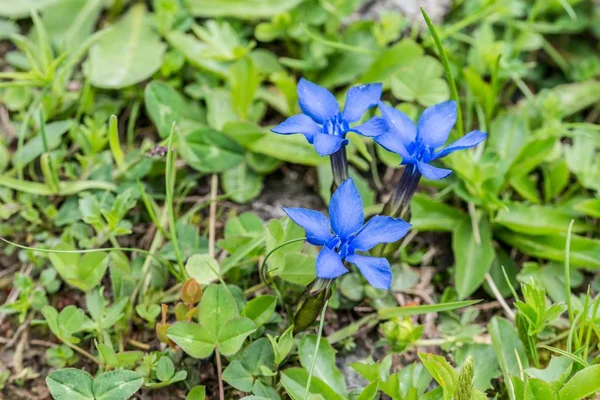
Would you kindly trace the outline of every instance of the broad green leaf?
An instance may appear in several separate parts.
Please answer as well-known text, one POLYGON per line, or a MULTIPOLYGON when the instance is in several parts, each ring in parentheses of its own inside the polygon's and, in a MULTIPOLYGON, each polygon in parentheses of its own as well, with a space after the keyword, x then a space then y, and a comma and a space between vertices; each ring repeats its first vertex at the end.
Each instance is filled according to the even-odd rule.
POLYGON ((542 380, 534 378, 527 379, 525 391, 527 397, 530 392, 532 396, 533 394, 533 399, 538 400, 546 399, 550 400, 555 399, 556 393, 550 385, 542 380))
POLYGON ((587 215, 596 218, 600 219, 600 197, 595 199, 587 199, 575 204, 574 209, 587 215))
POLYGON ((166 382, 170 380, 173 376, 175 372, 173 361, 167 356, 162 356, 159 360, 156 367, 156 375, 159 381, 166 382))
POLYGON ((128 400, 133 394, 137 392, 144 382, 144 378, 142 374, 136 371, 124 370, 116 370, 103 373, 97 376, 94 380, 93 386, 94 396, 95 400, 128 400))
POLYGON ((244 120, 248 119, 248 115, 260 83, 260 78, 251 58, 247 57, 235 62, 229 69, 229 82, 231 89, 231 93, 233 100, 233 107, 240 119, 244 120))
POLYGON ((198 40, 195 36, 178 31, 174 31, 169 33, 166 37, 171 46, 182 53, 192 65, 198 68, 212 72, 221 76, 224 78, 227 77, 228 68, 228 64, 208 58, 205 54, 206 50, 206 45, 202 42, 198 40))
POLYGON ((432 354, 419 353, 418 356, 426 368, 443 390, 443 400, 451 400, 452 398, 458 383, 458 373, 448 362, 444 357, 432 354))
POLYGON ((171 326, 167 331, 167 336, 175 343, 186 353, 194 358, 201 359, 209 357, 213 352, 216 342, 216 337, 211 336, 211 333, 205 328, 196 324, 185 322, 179 322, 171 326))
POLYGON ((356 399, 357 400, 371 400, 376 399, 377 394, 379 389, 379 380, 375 380, 375 381, 366 386, 360 394, 356 399))
POLYGON ((542 163, 552 152, 556 144, 557 138, 553 137, 546 138, 534 139, 525 144, 521 149, 518 156, 514 160, 508 172, 508 178, 519 177, 526 175, 542 163))
POLYGON ((529 368, 525 370, 526 374, 531 377, 539 379, 552 384, 556 389, 560 388, 571 374, 574 361, 566 357, 558 357, 553 355, 548 366, 544 369, 529 368))
POLYGON ((263 186, 263 177, 250 169, 246 163, 242 163, 236 167, 225 171, 222 176, 222 185, 226 194, 228 194, 230 199, 238 203, 246 203, 255 198, 261 193, 263 186))
MULTIPOLYGON (((308 380, 309 372, 302 368, 291 368, 281 372, 281 383, 292 400, 304 400, 305 396, 305 390, 308 380)), ((331 400, 343 400, 343 397, 317 377, 313 376, 309 390, 309 395, 321 395, 324 399, 331 400)))
MULTIPOLYGON (((565 253, 567 234, 543 235, 539 235, 535 236, 518 233, 502 229, 495 232, 498 238, 528 255, 561 262, 565 260, 565 253)), ((585 237, 577 235, 572 235, 571 239, 570 256, 571 267, 600 268, 600 260, 597 255, 600 254, 600 240, 585 237)))
MULTIPOLYGON (((522 203, 509 203, 504 209, 500 209, 493 222, 506 227, 513 231, 523 233, 530 235, 536 235, 560 233, 566 233, 568 229, 570 222, 573 217, 567 210, 554 207, 531 205, 526 205, 522 203)), ((585 231, 587 225, 577 220, 573 227, 573 232, 578 232, 585 231)))
POLYGON ((205 386, 201 385, 196 385, 198 386, 195 386, 190 390, 186 396, 185 400, 205 400, 206 395, 206 391, 205 386))
POLYGON ((453 310, 473 305, 479 302, 481 300, 466 300, 464 301, 460 301, 444 303, 412 306, 407 306, 387 308, 383 308, 378 311, 379 318, 384 319, 388 319, 396 317, 402 317, 416 315, 420 315, 430 313, 434 313, 453 310))
POLYGON ((244 155, 243 148, 227 136, 220 132, 209 128, 200 128, 192 131, 186 134, 182 133, 177 135, 178 144, 177 148, 181 155, 188 165, 197 170, 203 172, 221 172, 240 165, 244 160, 244 155))
MULTIPOLYGON (((346 393, 346 387, 343 375, 338 369, 335 363, 335 351, 326 339, 322 338, 319 344, 313 375, 321 380, 338 393, 346 393)), ((299 356, 301 364, 306 370, 310 370, 313 364, 315 349, 317 345, 317 339, 316 335, 307 335, 302 338, 299 347, 299 356)))
POLYGON ((164 138, 168 137, 171 131, 173 122, 179 122, 184 102, 182 96, 170 85, 164 82, 158 81, 152 81, 145 87, 144 94, 144 102, 148 115, 157 128, 159 133, 160 137, 164 138))
POLYGON ((227 367, 223 372, 223 380, 236 389, 245 392, 251 392, 254 382, 254 378, 250 372, 246 369, 240 361, 234 359, 227 367))
POLYGON ((472 358, 474 367, 473 388, 484 391, 492 388, 491 380, 498 378, 501 374, 498 362, 495 356, 493 347, 488 344, 478 343, 470 343, 459 348, 453 355, 453 357, 457 364, 457 368, 462 366, 469 356, 472 358))
POLYGON ((420 231, 453 231, 464 217, 464 214, 459 211, 454 207, 449 206, 441 202, 435 201, 425 194, 416 193, 413 197, 411 203, 411 223, 414 229, 420 231))
POLYGON ((398 43, 382 51, 361 78, 361 82, 387 82, 390 76, 396 72, 399 67, 406 65, 415 60, 423 54, 422 48, 414 41, 410 39, 403 39, 398 43))
POLYGON ((301 2, 303 0, 184 0, 184 2, 194 16, 201 17, 233 17, 245 19, 252 19, 269 17, 289 10, 301 2))
POLYGON ((234 299, 228 290, 222 285, 217 285, 213 284, 206 288, 199 306, 199 319, 200 323, 210 334, 215 340, 219 338, 220 332, 224 327, 228 321, 232 320, 237 317, 239 313, 234 299))
POLYGON ((273 271, 272 274, 279 277, 284 280, 298 285, 305 286, 314 280, 316 276, 316 257, 307 254, 296 252, 283 254, 283 267, 273 271))
POLYGON ((490 129, 490 134, 488 137, 486 151, 493 151, 500 157, 501 170, 505 171, 519 154, 527 139, 528 133, 525 119, 517 112, 511 113, 504 113, 497 116, 492 122, 490 129))
POLYGON ((220 277, 214 273, 220 273, 220 266, 217 260, 213 257, 207 254, 195 254, 188 259, 185 266, 186 271, 190 277, 196 280, 200 285, 206 285, 217 280, 220 277))
POLYGON ((283 161, 311 166, 315 166, 327 162, 327 158, 319 156, 314 149, 313 146, 308 143, 303 135, 290 135, 268 134, 248 145, 248 149, 256 153, 267 155, 283 161))
POLYGON ((52 395, 55 400, 95 400, 93 389, 93 380, 92 376, 83 370, 72 368, 66 368, 54 371, 49 374, 46 379, 46 383, 52 395))
POLYGON ((257 327, 258 328, 270 321, 270 320, 273 315, 277 302, 276 296, 270 295, 262 295, 253 299, 246 304, 242 312, 243 315, 253 320, 257 327))
POLYGON ((78 49, 88 38, 92 33, 96 24, 102 8, 102 0, 59 0, 56 4, 45 9, 42 15, 42 20, 52 40, 57 46, 61 54, 65 52, 74 51, 78 49), (70 20, 68 24, 65 21, 65 15, 69 15, 70 20))
POLYGON ((227 322, 219 332, 218 341, 219 349, 223 355, 230 356, 236 354, 240 349, 247 337, 256 330, 256 326, 253 321, 245 317, 242 317, 234 319, 227 322))
POLYGON ((274 358, 274 353, 271 345, 266 338, 263 337, 257 340, 256 340, 249 345, 237 356, 244 366, 252 375, 257 376, 262 374, 262 369, 266 368, 272 371, 275 367, 274 358))
POLYGON ((464 299, 473 293, 482 284, 489 269, 495 257, 495 252, 492 244, 490 224, 485 216, 482 216, 478 222, 479 243, 473 228, 471 218, 466 217, 459 223, 454 232, 452 245, 455 259, 455 285, 458 293, 459 299, 464 299))
POLYGON ((520 365, 524 369, 528 368, 528 359, 516 329, 510 321, 500 317, 493 317, 491 321, 488 325, 488 329, 492 340, 492 345, 504 377, 505 382, 507 382, 508 389, 511 400, 516 400, 512 383, 511 376, 520 376, 520 365))
MULTIPOLYGON (((44 151, 43 136, 39 133, 34 137, 24 144, 22 148, 14 153, 13 160, 13 164, 15 167, 24 166, 39 157, 44 151)), ((57 121, 46 124, 45 128, 47 144, 49 150, 52 150, 58 147, 61 143, 63 135, 66 133, 73 124, 73 121, 69 120, 62 121, 57 121)))
POLYGON ((22 18, 29 17, 32 11, 39 11, 47 8, 57 3, 60 0, 24 0, 20 1, 8 0, 0 0, 0 16, 11 18, 22 18))
POLYGON ((562 388, 559 393, 561 400, 575 400, 582 399, 600 391, 600 365, 592 365, 576 373, 562 388))
POLYGON ((159 36, 154 32, 148 23, 146 7, 140 3, 131 7, 130 11, 91 47, 87 68, 87 74, 92 84, 97 87, 117 89, 129 86, 145 80, 160 68, 166 47, 160 40, 159 36))
POLYGON ((426 107, 448 100, 450 94, 448 85, 442 77, 444 70, 442 64, 431 56, 424 56, 415 60, 408 65, 398 69, 391 81, 392 92, 397 99, 407 101, 416 101, 426 107))

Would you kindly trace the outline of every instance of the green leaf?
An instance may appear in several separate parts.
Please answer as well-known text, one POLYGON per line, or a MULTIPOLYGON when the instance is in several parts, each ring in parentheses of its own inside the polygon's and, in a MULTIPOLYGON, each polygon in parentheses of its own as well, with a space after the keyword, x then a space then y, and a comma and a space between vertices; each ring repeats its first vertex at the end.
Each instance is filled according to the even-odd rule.
MULTIPOLYGON (((338 393, 346 393, 346 387, 343 375, 338 369, 335 363, 335 351, 326 339, 322 338, 319 344, 315 366, 313 371, 313 375, 321 380, 338 393)), ((306 370, 310 370, 313 364, 315 350, 317 343, 317 335, 306 335, 301 340, 298 351, 301 364, 306 370)))
POLYGON ((167 331, 167 336, 183 350, 187 354, 198 359, 208 358, 212 353, 216 344, 216 340, 207 329, 199 325, 186 322, 179 322, 171 326, 167 331))
POLYGON ((600 391, 600 365, 593 365, 578 372, 563 386, 559 393, 561 400, 576 400, 584 398, 600 391))
MULTIPOLYGON (((498 229, 495 233, 501 240, 510 245, 531 256, 552 260, 564 262, 567 234, 544 235, 534 236, 513 232, 503 229, 498 229)), ((600 254, 600 240, 576 235, 572 235, 571 239, 570 256, 571 267, 600 268, 600 260, 597 255, 600 254)))
POLYGON ((222 285, 216 285, 212 284, 206 288, 199 306, 199 320, 201 325, 207 329, 215 340, 219 338, 220 332, 229 321, 237 317, 239 314, 235 301, 230 292, 222 285))
POLYGON ((205 400, 206 395, 206 391, 205 386, 201 385, 196 385, 190 390, 186 396, 185 400, 205 400))
POLYGON ((218 345, 222 355, 229 356, 236 354, 240 349, 247 337, 256 330, 256 326, 253 321, 245 317, 240 317, 227 322, 219 332, 218 341, 218 345))
POLYGON ((277 302, 276 296, 270 295, 262 295, 253 299, 246 304, 242 312, 243 315, 251 319, 255 323, 258 328, 270 321, 274 313, 277 302))
POLYGON ((587 215, 596 218, 600 219, 600 197, 595 199, 587 199, 575 204, 574 209, 587 215))
POLYGON ((94 380, 93 386, 94 398, 97 400, 125 400, 130 398, 133 394, 137 392, 144 382, 144 378, 142 374, 138 372, 127 370, 116 370, 103 373, 97 376, 94 380))
POLYGON ((93 377, 85 371, 73 368, 66 368, 51 372, 46 379, 46 383, 52 395, 55 400, 94 400, 93 385, 93 377))
POLYGON ((363 82, 374 82, 387 81, 391 75, 398 71, 399 68, 412 62, 423 54, 423 49, 416 42, 411 39, 404 39, 396 44, 383 50, 369 68, 360 79, 363 82))
POLYGON ((488 329, 492 340, 492 345, 505 380, 511 400, 516 400, 512 383, 511 376, 520 376, 520 365, 523 369, 528 368, 528 359, 516 329, 510 321, 499 317, 493 317, 491 321, 488 325, 488 329))
POLYGON ((243 163, 238 166, 224 172, 222 176, 222 185, 226 194, 228 194, 230 199, 238 203, 246 203, 255 198, 261 193, 263 186, 263 177, 250 169, 246 163, 243 163))
POLYGON ((391 84, 392 92, 397 99, 407 101, 416 101, 426 107, 442 102, 449 99, 449 90, 448 85, 445 80, 441 77, 444 71, 442 64, 432 57, 428 56, 424 56, 415 60, 408 65, 399 69, 392 79, 391 84))
POLYGON ((310 145, 302 135, 288 135, 268 134, 249 144, 247 148, 256 153, 263 154, 283 161, 311 166, 315 166, 327 162, 327 158, 318 156, 312 145, 310 145))
POLYGON ((229 69, 229 82, 231 89, 231 93, 233 100, 233 107, 240 119, 244 120, 248 119, 248 115, 260 83, 260 78, 251 58, 247 57, 236 61, 229 69))
POLYGON ((245 392, 251 392, 254 382, 254 378, 250 372, 246 369, 240 361, 234 359, 227 367, 223 372, 223 379, 230 385, 236 389, 245 392))
MULTIPOLYGON (((292 400, 304 400, 305 396, 305 390, 308 380, 308 372, 302 368, 291 368, 281 372, 281 383, 292 400)), ((344 398, 317 377, 313 377, 309 388, 308 395, 321 395, 324 399, 331 400, 343 400, 344 398)))
POLYGON ((243 148, 239 146, 236 142, 220 132, 209 128, 200 128, 192 131, 186 134, 180 133, 177 136, 179 152, 188 165, 201 172, 220 172, 239 166, 244 160, 244 155, 243 148))
POLYGON ((217 260, 213 257, 207 254, 195 254, 189 258, 185 265, 185 269, 188 275, 202 285, 206 285, 214 281, 218 280, 219 276, 214 273, 219 274, 221 268, 217 260))
POLYGON ((451 400, 458 383, 458 374, 444 357, 432 354, 419 353, 418 355, 422 362, 426 368, 443 390, 443 396, 444 400, 451 400))
POLYGON ((372 400, 376 398, 379 388, 379 380, 375 380, 363 389, 363 390, 360 394, 356 399, 357 400, 372 400))
MULTIPOLYGON (((26 165, 40 156, 44 151, 44 140, 42 134, 39 133, 22 146, 22 148, 17 150, 14 154, 13 161, 14 166, 18 168, 26 165)), ((52 150, 61 145, 63 135, 69 130, 73 124, 73 120, 65 120, 63 121, 57 121, 46 124, 45 128, 46 138, 46 142, 48 150, 52 150)))
POLYGON ((425 194, 416 193, 413 197, 411 203, 411 223, 416 231, 453 231, 464 217, 464 214, 459 211, 454 207, 449 206, 441 202, 435 201, 425 194))
POLYGON ((168 356, 164 356, 159 359, 156 368, 156 375, 159 381, 166 382, 170 380, 173 376, 175 372, 173 361, 168 356))
POLYGON ((293 252, 295 253, 290 253, 284 254, 283 268, 278 269, 273 271, 273 275, 277 276, 286 281, 302 286, 306 286, 316 278, 316 257, 306 254, 293 252))
POLYGON ((466 360, 471 357, 473 361, 474 372, 473 383, 473 388, 484 391, 492 388, 491 380, 498 378, 501 374, 498 362, 495 356, 493 347, 489 344, 477 343, 471 343, 459 348, 453 355, 453 357, 457 364, 457 367, 461 367, 466 360))
MULTIPOLYGON (((530 235, 536 235, 560 233, 565 233, 568 229, 570 222, 573 217, 567 210, 555 207, 540 206, 534 205, 527 205, 520 203, 509 203, 505 209, 500 209, 494 220, 495 223, 506 227, 513 231, 523 233, 530 235)), ((573 227, 574 232, 586 231, 586 225, 577 220, 573 227)))
POLYGON ((526 175, 542 163, 553 151, 557 140, 555 137, 534 139, 525 144, 518 155, 513 162, 508 173, 509 178, 520 177, 526 175))
POLYGON ((91 47, 87 67, 87 74, 92 84, 97 87, 114 89, 126 87, 142 81, 148 78, 160 68, 166 48, 165 44, 161 42, 159 37, 151 28, 147 20, 147 12, 145 6, 140 3, 131 7, 129 12, 91 47))
POLYGON ((289 10, 298 4, 303 0, 185 0, 184 2, 194 16, 201 17, 233 17, 245 19, 251 19, 269 17, 289 10))
POLYGON ((274 353, 270 343, 267 339, 263 337, 253 342, 247 347, 244 350, 238 357, 244 366, 252 375, 257 376, 262 375, 264 367, 270 370, 275 369, 274 357, 274 353))
POLYGON ((552 384, 557 389, 563 386, 564 383, 571 374, 572 371, 573 361, 566 357, 558 357, 553 355, 548 366, 544 369, 529 368, 525 370, 526 374, 531 377, 539 379, 552 384))
POLYGON ((152 81, 145 87, 144 94, 144 103, 149 117, 157 128, 161 138, 165 138, 169 136, 173 123, 178 122, 181 116, 181 112, 184 106, 184 100, 178 91, 168 84, 161 81, 152 81))
POLYGON ((466 300, 464 301, 460 301, 436 304, 432 304, 413 306, 407 306, 387 308, 383 308, 378 311, 379 318, 384 319, 388 319, 396 317, 402 317, 416 315, 420 315, 430 313, 434 313, 453 310, 470 306, 480 302, 480 300, 466 300))
POLYGON ((491 232, 490 225, 486 217, 482 216, 478 222, 480 243, 477 241, 470 217, 465 217, 457 226, 453 236, 453 249, 455 260, 455 283, 459 298, 464 299, 473 293, 483 282, 486 274, 495 258, 495 254, 491 238, 491 232))
POLYGON ((60 0, 54 5, 45 9, 42 15, 42 20, 52 40, 57 45, 60 54, 67 52, 77 50, 89 37, 92 33, 96 24, 102 8, 102 0, 60 0), (64 18, 65 14, 70 16, 70 23, 65 24, 64 18))
POLYGON ((29 17, 32 11, 40 11, 58 2, 60 0, 24 0, 22 1, 0 0, 0 16, 11 18, 22 18, 29 17))

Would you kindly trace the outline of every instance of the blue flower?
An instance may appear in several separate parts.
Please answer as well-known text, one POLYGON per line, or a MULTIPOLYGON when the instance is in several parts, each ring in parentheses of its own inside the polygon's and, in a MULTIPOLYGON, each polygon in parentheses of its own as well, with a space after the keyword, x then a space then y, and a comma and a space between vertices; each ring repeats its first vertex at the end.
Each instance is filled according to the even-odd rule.
POLYGON ((348 179, 341 184, 332 196, 329 207, 329 220, 322 212, 300 208, 284 208, 284 210, 293 221, 305 229, 308 243, 318 246, 323 246, 316 260, 317 277, 327 279, 333 279, 347 272, 344 261, 355 264, 362 274, 373 287, 381 289, 390 289, 392 274, 388 259, 355 254, 359 251, 367 251, 381 243, 391 243, 399 240, 407 233, 411 225, 403 220, 385 216, 374 216, 365 225, 362 200, 352 179, 348 179))
POLYGON ((349 141, 345 138, 346 133, 350 131, 369 137, 374 137, 384 133, 387 128, 384 121, 380 117, 375 117, 362 124, 352 127, 350 125, 359 121, 368 109, 377 105, 381 96, 382 84, 369 84, 352 87, 348 90, 346 102, 343 112, 340 112, 340 108, 333 94, 326 89, 301 77, 297 89, 300 107, 303 113, 291 117, 272 129, 273 132, 281 134, 293 134, 300 133, 304 135, 309 143, 313 144, 317 152, 322 156, 333 154, 349 141))
POLYGON ((410 118, 398 109, 380 103, 379 108, 388 127, 388 131, 384 134, 376 137, 375 141, 388 150, 402 156, 402 164, 410 165, 428 179, 438 180, 447 177, 452 171, 448 169, 433 167, 430 163, 455 151, 473 147, 480 143, 487 137, 486 133, 476 130, 472 131, 444 148, 436 150, 445 143, 457 119, 457 107, 455 101, 449 101, 429 107, 423 112, 416 127, 410 118))

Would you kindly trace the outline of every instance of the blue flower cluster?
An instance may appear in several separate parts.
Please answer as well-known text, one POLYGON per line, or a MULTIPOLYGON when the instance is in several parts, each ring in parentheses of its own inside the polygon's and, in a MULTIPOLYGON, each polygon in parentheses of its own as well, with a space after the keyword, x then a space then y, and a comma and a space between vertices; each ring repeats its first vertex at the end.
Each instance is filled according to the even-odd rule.
MULTIPOLYGON (((475 130, 443 148, 457 119, 457 102, 449 101, 435 105, 424 110, 417 124, 402 112, 381 102, 382 84, 369 84, 352 87, 348 91, 345 105, 342 112, 333 94, 326 89, 302 78, 298 84, 298 97, 302 114, 294 115, 272 129, 276 134, 303 134, 321 156, 332 155, 347 145, 346 133, 353 132, 369 137, 384 148, 401 156, 403 165, 418 179, 422 175, 429 179, 437 180, 447 177, 452 171, 448 169, 431 166, 432 162, 455 151, 474 147, 487 137, 486 133, 475 130), (382 117, 374 117, 361 124, 352 126, 361 120, 365 112, 376 106, 380 109, 382 117)), ((388 259, 357 254, 368 251, 379 244, 395 242, 405 236, 411 225, 402 219, 379 215, 372 217, 365 225, 362 201, 353 180, 348 178, 340 185, 332 196, 329 207, 329 218, 317 211, 300 208, 284 208, 287 215, 296 223, 305 229, 308 243, 322 247, 316 261, 317 277, 325 279, 333 279, 347 272, 344 262, 354 264, 372 286, 382 289, 390 289, 392 276, 388 259)))

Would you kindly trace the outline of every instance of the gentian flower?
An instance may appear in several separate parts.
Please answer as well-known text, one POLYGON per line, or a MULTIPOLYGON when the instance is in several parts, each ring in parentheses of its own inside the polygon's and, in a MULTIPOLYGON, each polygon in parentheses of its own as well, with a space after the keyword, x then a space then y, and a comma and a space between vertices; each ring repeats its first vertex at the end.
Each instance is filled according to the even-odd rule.
POLYGON ((331 155, 349 142, 345 138, 346 133, 350 131, 355 132, 363 136, 374 137, 384 133, 387 128, 384 121, 380 117, 375 117, 362 124, 352 127, 350 125, 359 121, 368 109, 375 106, 379 101, 382 90, 382 84, 368 84, 351 87, 348 91, 344 110, 340 113, 340 107, 333 94, 326 89, 301 77, 297 89, 300 107, 303 113, 292 116, 271 130, 280 134, 303 134, 321 156, 331 155))
POLYGON ((384 148, 401 156, 402 164, 412 166, 414 172, 418 172, 429 179, 438 180, 447 177, 452 171, 448 169, 433 167, 430 163, 455 151, 473 147, 480 143, 487 137, 486 133, 476 130, 472 131, 444 148, 436 150, 445 143, 457 119, 457 106, 455 101, 447 101, 428 108, 423 112, 416 126, 408 116, 398 109, 380 103, 379 108, 385 121, 388 126, 388 130, 385 134, 377 136, 374 140, 384 148))
POLYGON ((347 272, 344 261, 355 264, 362 274, 373 287, 381 289, 389 289, 391 285, 392 274, 390 265, 387 259, 356 254, 357 251, 367 251, 381 243, 391 243, 399 240, 407 233, 411 225, 403 220, 385 216, 374 216, 365 225, 362 200, 352 179, 348 179, 340 185, 331 198, 329 206, 329 220, 322 212, 300 208, 284 208, 284 210, 293 221, 305 229, 308 243, 318 246, 323 246, 316 260, 317 277, 325 279, 333 279, 347 272))

